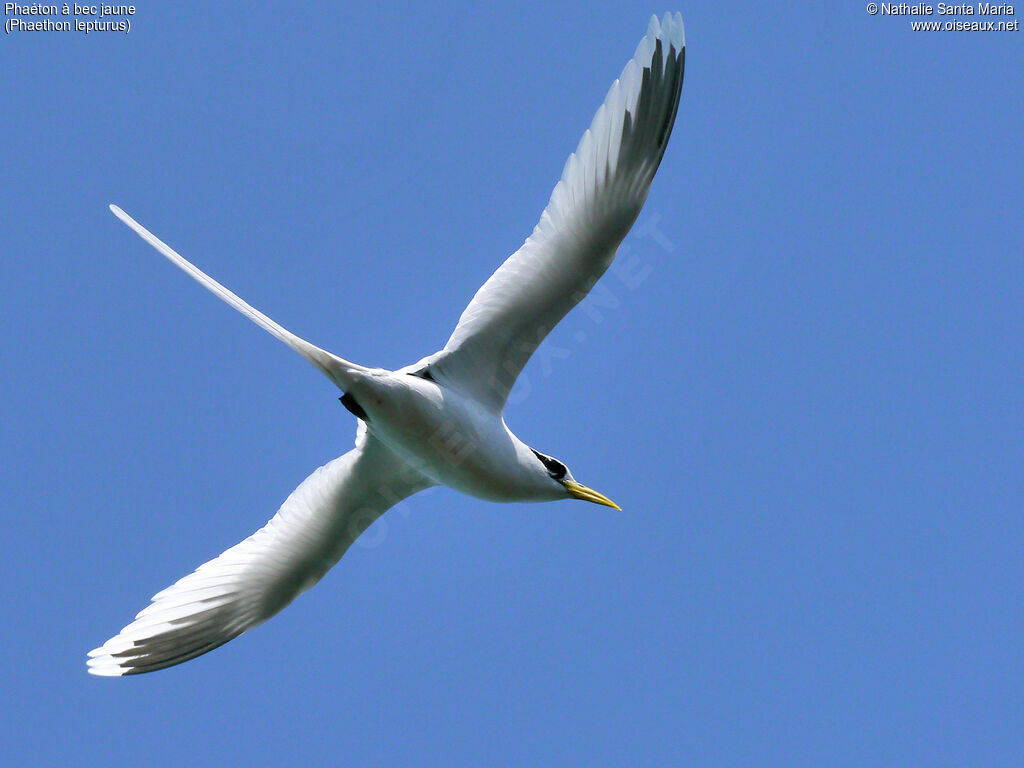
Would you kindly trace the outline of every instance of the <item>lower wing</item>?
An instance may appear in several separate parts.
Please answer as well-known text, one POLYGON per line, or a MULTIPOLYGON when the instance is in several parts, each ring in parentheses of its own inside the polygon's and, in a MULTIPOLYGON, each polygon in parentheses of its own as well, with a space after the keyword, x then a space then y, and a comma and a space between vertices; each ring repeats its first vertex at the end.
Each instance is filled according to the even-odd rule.
POLYGON ((115 676, 148 672, 184 662, 216 648, 275 615, 301 593, 316 584, 364 530, 390 507, 434 483, 417 473, 362 428, 355 449, 321 467, 300 484, 263 528, 153 597, 152 602, 115 636, 89 654, 89 672, 96 675, 115 676))

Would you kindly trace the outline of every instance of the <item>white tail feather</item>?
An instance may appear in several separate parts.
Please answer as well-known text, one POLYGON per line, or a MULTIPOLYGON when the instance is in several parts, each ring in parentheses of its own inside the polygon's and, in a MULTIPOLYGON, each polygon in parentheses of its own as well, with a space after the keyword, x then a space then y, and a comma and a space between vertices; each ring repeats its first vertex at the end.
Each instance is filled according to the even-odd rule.
POLYGON ((297 352, 320 370, 341 388, 346 390, 351 381, 348 370, 364 371, 364 367, 347 361, 308 342, 289 331, 246 302, 234 293, 206 274, 175 251, 132 218, 116 205, 111 204, 110 209, 116 216, 159 252, 210 291, 297 352))

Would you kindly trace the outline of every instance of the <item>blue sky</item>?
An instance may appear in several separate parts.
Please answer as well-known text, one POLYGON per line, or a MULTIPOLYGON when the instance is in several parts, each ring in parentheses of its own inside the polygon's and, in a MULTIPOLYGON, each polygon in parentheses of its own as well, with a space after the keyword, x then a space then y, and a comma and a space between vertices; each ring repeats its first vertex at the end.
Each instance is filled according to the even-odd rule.
POLYGON ((506 415, 513 430, 623 505, 622 512, 580 503, 498 506, 435 488, 390 511, 319 585, 267 625, 188 665, 128 680, 88 677, 84 653, 118 630, 159 590, 259 527, 310 470, 350 448, 355 425, 327 381, 301 359, 177 272, 108 213, 112 201, 289 329, 358 362, 398 368, 442 346, 470 295, 531 230, 569 153, 659 6, 594 2, 307 8, 291 4, 141 3, 129 34, 17 33, 0 39, 3 373, 4 621, 0 739, 12 765, 137 764, 906 766, 1019 765, 1024 753, 1024 515, 1024 392, 1021 33, 911 33, 907 19, 868 15, 862 3, 687 3, 687 75, 674 136, 621 268, 549 338, 547 354, 532 361, 506 415))

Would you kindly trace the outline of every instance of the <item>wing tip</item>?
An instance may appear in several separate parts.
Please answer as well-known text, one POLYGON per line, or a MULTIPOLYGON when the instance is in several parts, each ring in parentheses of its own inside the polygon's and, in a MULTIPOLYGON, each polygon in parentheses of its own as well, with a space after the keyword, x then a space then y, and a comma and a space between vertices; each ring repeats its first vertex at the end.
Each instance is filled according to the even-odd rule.
POLYGON ((103 647, 99 647, 89 652, 87 662, 87 672, 92 675, 100 677, 115 677, 125 675, 129 670, 122 666, 115 658, 105 651, 103 647))
POLYGON ((647 36, 652 40, 660 39, 668 43, 678 50, 682 50, 685 46, 685 28, 681 12, 666 12, 661 20, 656 15, 652 14, 648 27, 647 36))
POLYGON ((663 24, 663 28, 669 26, 670 42, 680 50, 685 48, 685 27, 680 11, 673 14, 666 14, 666 20, 663 24))

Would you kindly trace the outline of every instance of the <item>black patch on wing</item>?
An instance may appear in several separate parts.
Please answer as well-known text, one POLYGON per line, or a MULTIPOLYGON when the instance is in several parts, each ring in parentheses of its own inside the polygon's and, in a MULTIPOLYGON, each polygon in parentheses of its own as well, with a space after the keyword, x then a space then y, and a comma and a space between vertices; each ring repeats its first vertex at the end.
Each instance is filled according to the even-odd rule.
POLYGON ((435 381, 430 371, 429 366, 426 366, 416 371, 411 372, 408 374, 414 376, 430 381, 435 381))
POLYGON ((360 406, 351 393, 345 392, 339 399, 342 405, 351 413, 357 417, 365 421, 369 421, 368 416, 363 408, 360 406))

